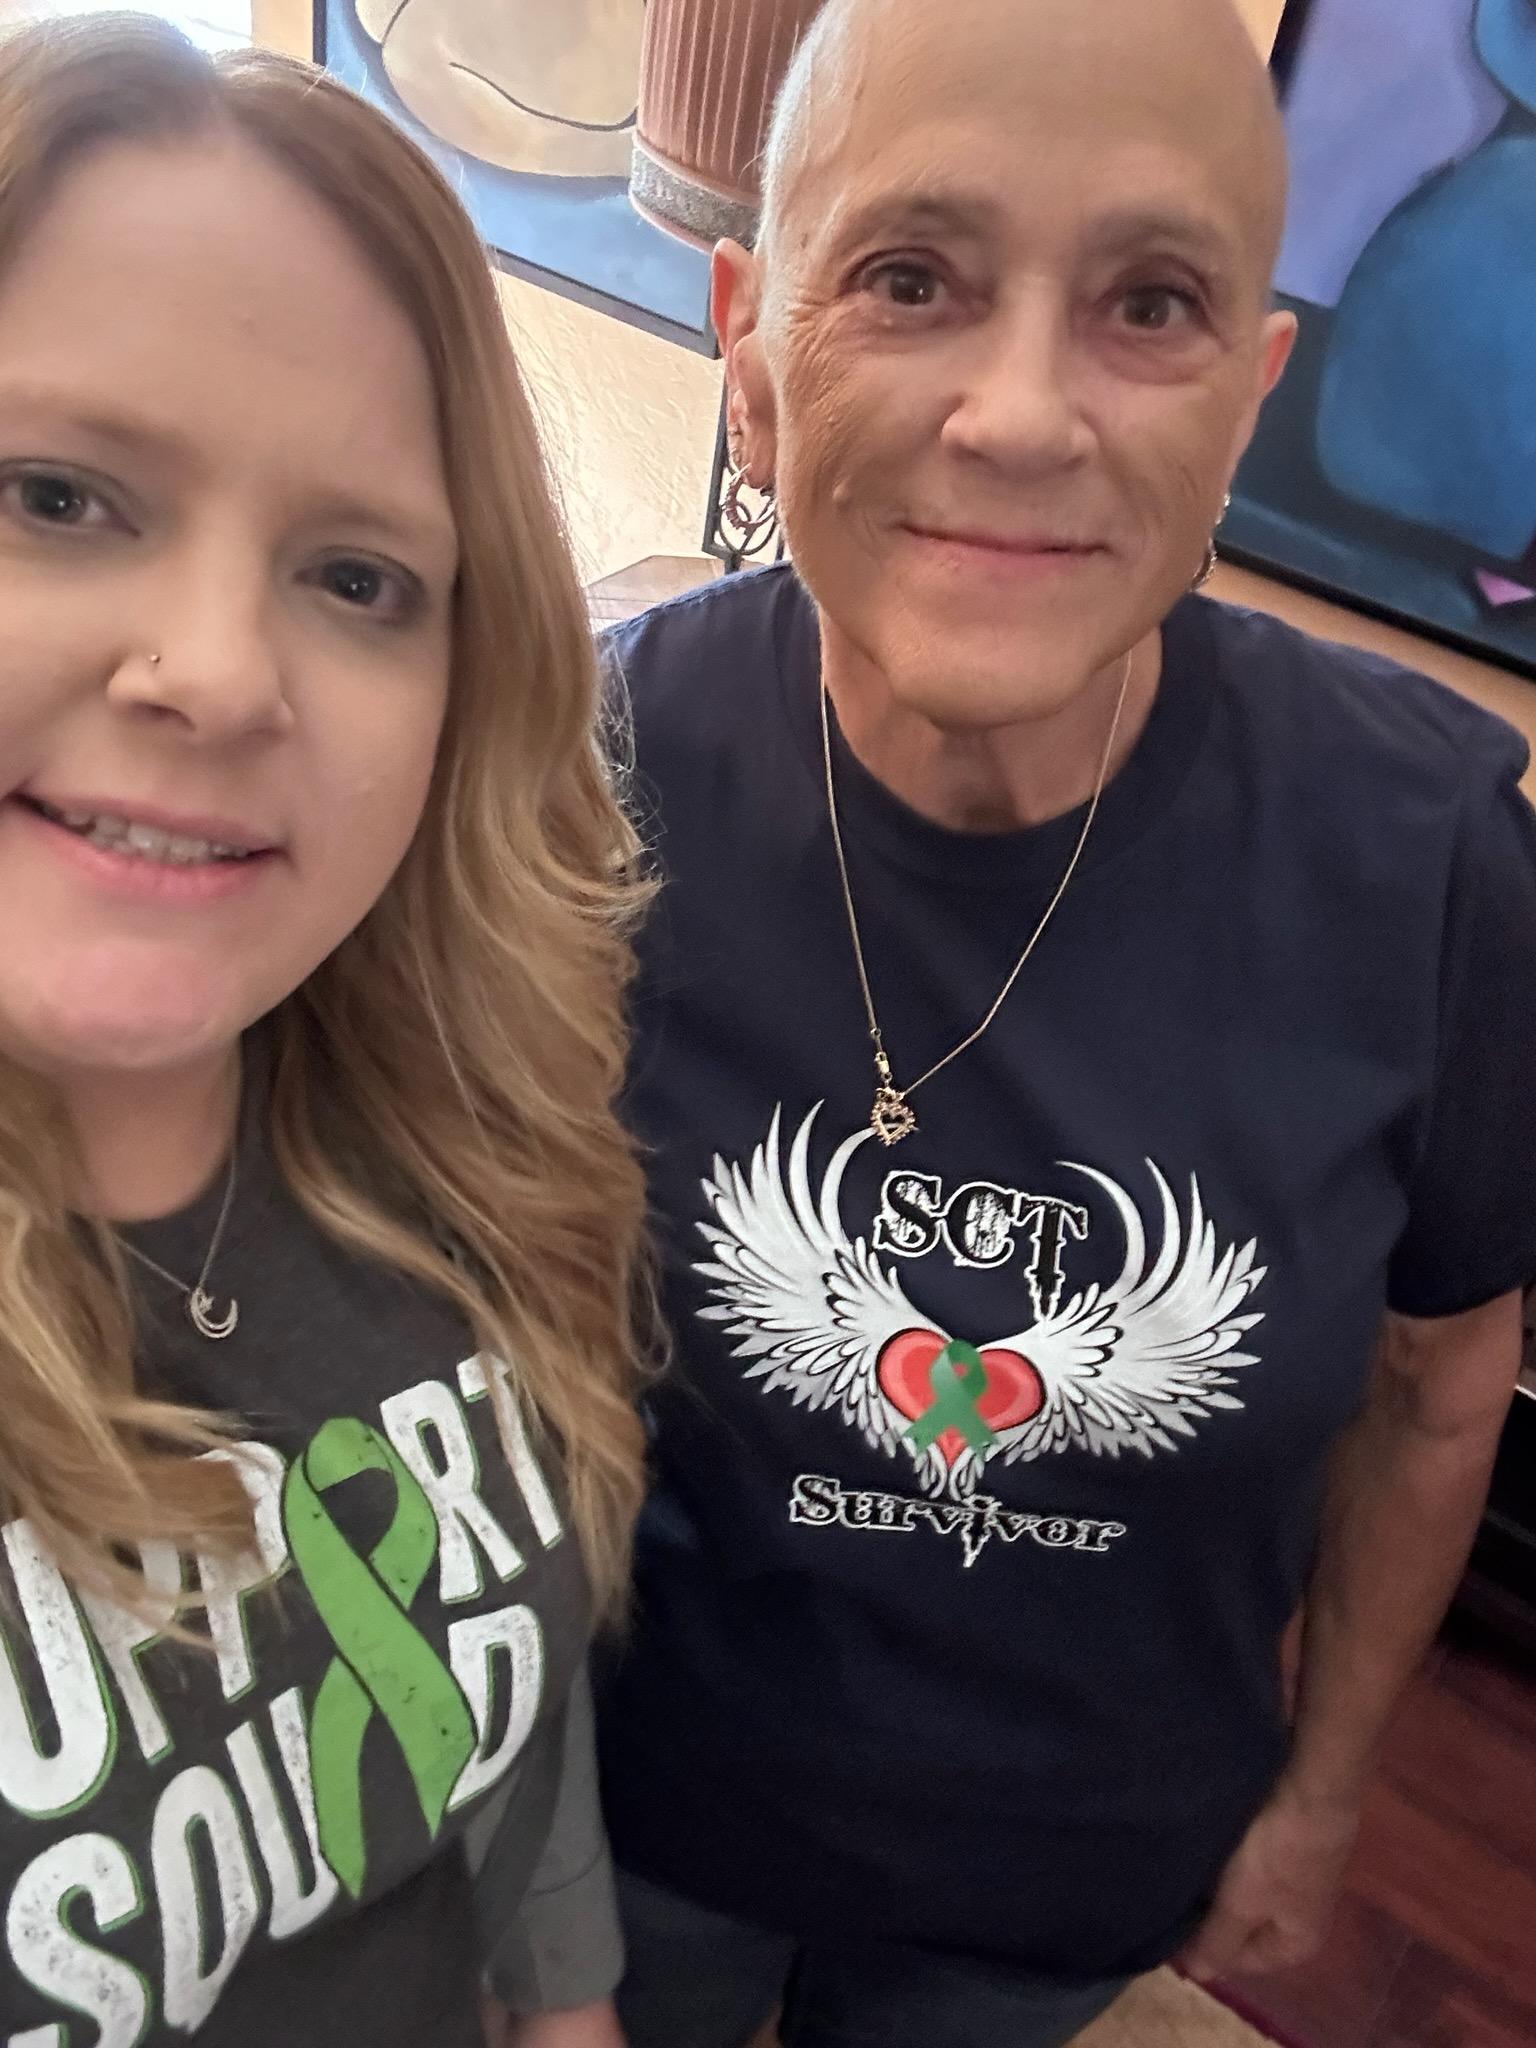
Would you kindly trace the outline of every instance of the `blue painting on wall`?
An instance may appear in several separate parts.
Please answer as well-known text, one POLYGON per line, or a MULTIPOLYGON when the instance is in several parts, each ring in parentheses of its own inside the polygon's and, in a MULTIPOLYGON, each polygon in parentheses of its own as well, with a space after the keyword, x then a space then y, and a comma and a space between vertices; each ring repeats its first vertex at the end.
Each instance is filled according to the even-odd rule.
POLYGON ((1298 350, 1241 469, 1222 539, 1223 553, 1500 659, 1536 676, 1536 0, 1291 0, 1276 53, 1292 157, 1292 202, 1277 278, 1279 298, 1300 320, 1298 350))
POLYGON ((708 257, 643 220, 628 201, 628 172, 635 121, 645 0, 316 0, 316 57, 337 78, 389 112, 443 166, 499 262, 510 271, 704 353, 715 352, 707 315, 708 257))

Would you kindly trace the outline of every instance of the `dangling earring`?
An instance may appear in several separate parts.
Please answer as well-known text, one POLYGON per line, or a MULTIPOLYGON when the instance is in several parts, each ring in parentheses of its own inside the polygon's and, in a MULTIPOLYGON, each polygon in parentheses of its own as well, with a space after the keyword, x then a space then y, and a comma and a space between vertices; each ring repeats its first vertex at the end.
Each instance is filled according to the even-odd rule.
POLYGON ((719 513, 720 528, 736 554, 745 557, 761 554, 778 532, 778 512, 774 487, 771 483, 759 489, 751 484, 738 447, 731 451, 731 464, 719 513), (762 502, 759 510, 753 511, 743 495, 754 490, 762 502))
MULTIPOLYGON (((1192 590, 1198 591, 1208 583, 1217 568, 1219 559, 1214 531, 1208 543, 1206 554, 1199 572, 1191 585, 1192 590)), ((1224 498, 1221 518, 1218 522, 1218 528, 1231 508, 1232 497, 1229 491, 1224 498)))

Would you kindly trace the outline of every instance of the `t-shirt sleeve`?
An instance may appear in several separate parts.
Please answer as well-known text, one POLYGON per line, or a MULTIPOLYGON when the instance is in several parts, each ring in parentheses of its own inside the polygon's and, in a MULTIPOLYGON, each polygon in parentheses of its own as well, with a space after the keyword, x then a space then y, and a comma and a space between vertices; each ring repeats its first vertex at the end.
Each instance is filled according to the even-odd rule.
MULTIPOLYGON (((573 2009, 611 1997, 623 1972, 623 1950, 609 1854, 599 1806, 592 1703, 588 1678, 583 1670, 571 1688, 559 1740, 558 1783, 547 1840, 532 1877, 519 1902, 509 1904, 504 1919, 483 1895, 480 1900, 481 1920, 496 1919, 497 1933, 488 1950, 487 1977, 494 1994, 518 2016, 573 2009)), ((494 1854, 487 1859, 482 1885, 496 1867, 494 1854)))
POLYGON ((1491 789, 1486 774, 1469 793, 1461 850, 1448 895, 1436 1078, 1410 1192, 1410 1219, 1390 1261, 1389 1306, 1406 1316, 1437 1317, 1465 1312, 1536 1280, 1536 815, 1518 787, 1524 763, 1521 749, 1507 744, 1491 789))

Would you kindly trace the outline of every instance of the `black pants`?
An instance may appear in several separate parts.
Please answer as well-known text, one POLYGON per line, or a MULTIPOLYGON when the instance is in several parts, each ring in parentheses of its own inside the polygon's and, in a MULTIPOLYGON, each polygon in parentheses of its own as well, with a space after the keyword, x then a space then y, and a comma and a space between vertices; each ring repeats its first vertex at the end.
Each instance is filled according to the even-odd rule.
POLYGON ((617 2006, 629 2048, 744 2048, 782 2005, 780 2036, 785 2048, 1061 2048, 1113 2003, 1125 1986, 1122 1979, 1069 1987, 896 1944, 805 1943, 742 1923, 621 1872, 617 1885, 629 1959, 617 2006))

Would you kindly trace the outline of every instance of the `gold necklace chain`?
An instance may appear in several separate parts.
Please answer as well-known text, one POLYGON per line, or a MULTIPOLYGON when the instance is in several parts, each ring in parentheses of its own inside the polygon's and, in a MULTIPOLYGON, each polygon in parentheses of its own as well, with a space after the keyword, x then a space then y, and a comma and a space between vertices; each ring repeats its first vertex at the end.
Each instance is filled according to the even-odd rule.
POLYGON ((224 1235, 235 1191, 238 1144, 231 1155, 223 1197, 205 1258, 197 1282, 189 1285, 119 1234, 118 1241, 122 1249, 144 1266, 184 1294, 188 1317, 201 1335, 216 1342, 233 1334, 239 1318, 239 1301, 231 1295, 223 1316, 215 1315, 216 1301, 207 1291, 207 1283, 224 1235))
POLYGON ((917 1120, 908 1098, 982 1038, 998 1015, 1063 898, 1079 864, 1098 811, 1125 706, 1134 660, 1134 649, 1126 658, 1116 705, 1087 812, 1074 849, 1058 887, 1023 950, 984 1017, 974 1030, 906 1087, 897 1088, 876 1013, 856 911, 837 806, 831 740, 829 697, 824 678, 819 693, 829 815, 852 945, 874 1053, 876 1088, 870 1122, 881 1143, 890 1147, 916 1130, 917 1120))

